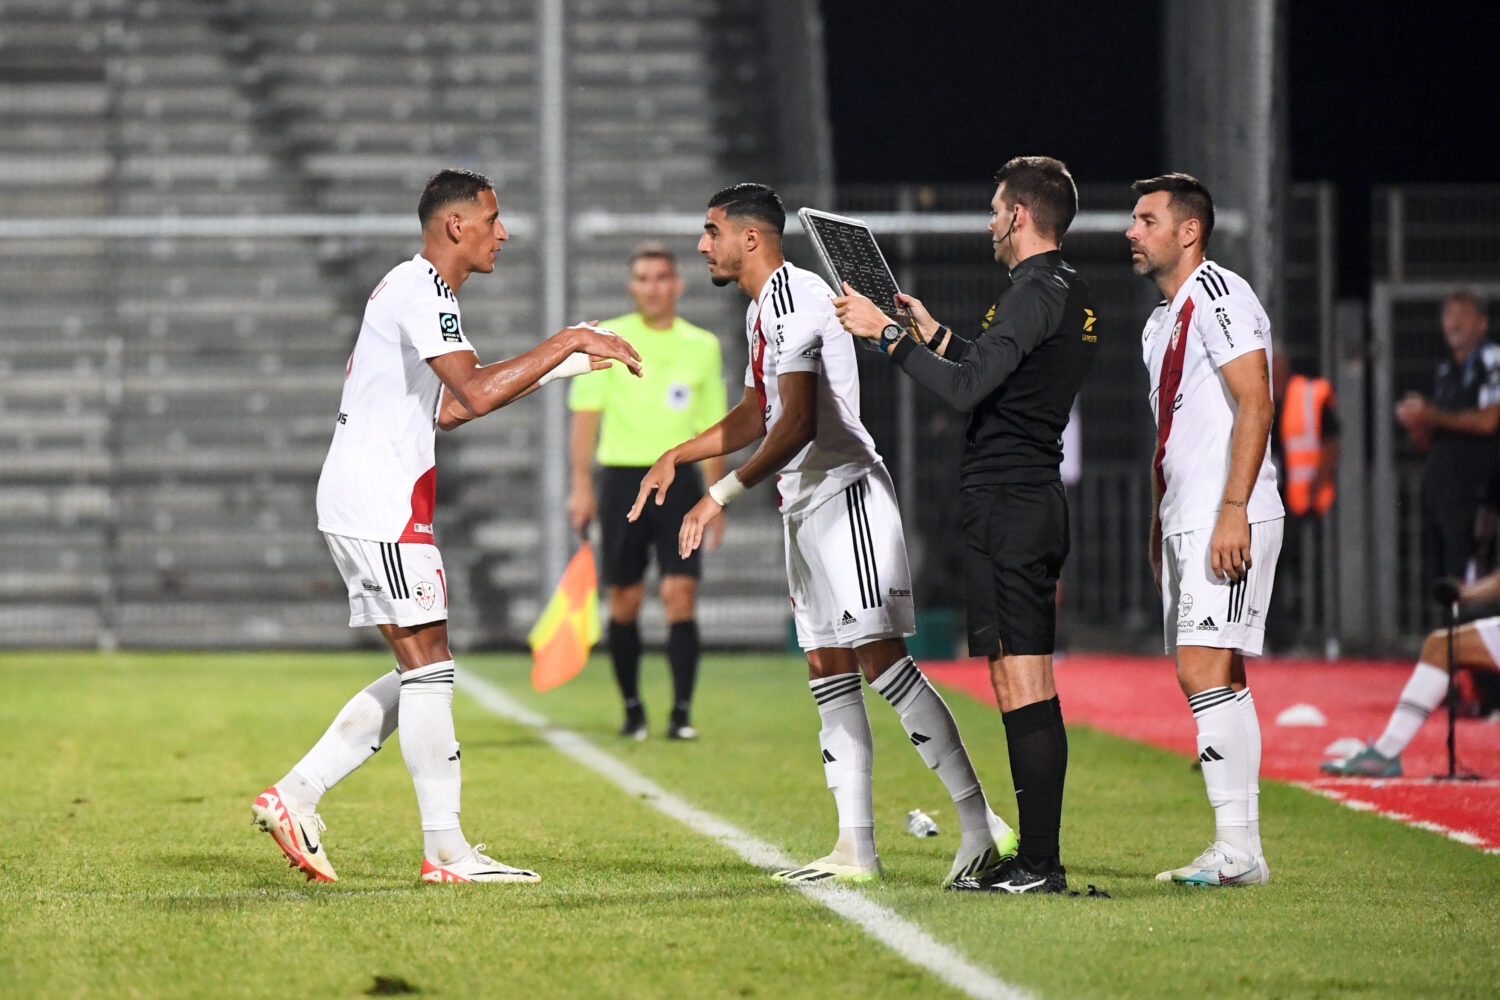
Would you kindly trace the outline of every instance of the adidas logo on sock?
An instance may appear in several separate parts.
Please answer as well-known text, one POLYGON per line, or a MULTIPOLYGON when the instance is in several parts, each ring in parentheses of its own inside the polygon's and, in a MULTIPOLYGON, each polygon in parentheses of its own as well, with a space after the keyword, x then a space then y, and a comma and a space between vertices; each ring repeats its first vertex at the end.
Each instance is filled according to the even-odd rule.
POLYGON ((914 746, 919 746, 924 743, 929 742, 931 738, 918 732, 912 732, 909 737, 911 742, 914 746))
POLYGON ((1224 759, 1212 746, 1206 748, 1199 756, 1200 762, 1206 762, 1221 761, 1224 759))
POLYGON ((836 758, 827 750, 825 748, 822 752, 822 758, 825 763, 829 763, 836 762, 836 758))
POLYGON ((844 610, 841 618, 839 622, 839 626, 846 626, 856 624, 856 620, 848 610, 844 610))

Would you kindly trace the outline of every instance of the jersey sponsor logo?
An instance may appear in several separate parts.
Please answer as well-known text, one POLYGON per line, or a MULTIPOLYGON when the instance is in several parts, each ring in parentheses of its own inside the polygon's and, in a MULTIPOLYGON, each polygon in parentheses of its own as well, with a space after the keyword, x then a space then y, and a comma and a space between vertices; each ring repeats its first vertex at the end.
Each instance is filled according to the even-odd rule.
POLYGON ((340 411, 336 417, 336 423, 340 425, 346 425, 348 422, 348 416, 347 412, 340 411))
POLYGON ((1215 307, 1215 318, 1226 340, 1231 348, 1235 347, 1230 331, 1231 321, 1224 307, 1215 307))
POLYGON ((433 535, 433 526, 429 523, 413 522, 411 529, 414 533, 433 535))
POLYGON ((414 601, 424 610, 431 610, 437 596, 437 586, 429 581, 421 580, 412 588, 414 601))
POLYGON ((443 312, 439 314, 439 326, 444 341, 454 343, 462 342, 462 334, 460 328, 458 314, 443 312))
POLYGON ((1097 343, 1097 335, 1092 332, 1094 326, 1096 321, 1096 317, 1092 309, 1084 308, 1085 318, 1083 326, 1082 341, 1089 343, 1097 343))
POLYGON ((987 329, 992 324, 997 308, 998 302, 989 307, 980 325, 981 330, 987 329))
POLYGON ((912 593, 910 589, 902 588, 887 588, 887 595, 893 597, 910 598, 912 593))
POLYGON ((368 592, 377 594, 383 592, 383 587, 375 581, 364 577, 361 581, 362 589, 368 592))
POLYGON ((690 386, 674 382, 667 387, 666 402, 671 409, 678 411, 683 411, 687 409, 692 399, 692 390, 690 386))
POLYGON ((822 351, 821 345, 814 345, 801 352, 801 358, 808 360, 817 361, 821 361, 822 351))

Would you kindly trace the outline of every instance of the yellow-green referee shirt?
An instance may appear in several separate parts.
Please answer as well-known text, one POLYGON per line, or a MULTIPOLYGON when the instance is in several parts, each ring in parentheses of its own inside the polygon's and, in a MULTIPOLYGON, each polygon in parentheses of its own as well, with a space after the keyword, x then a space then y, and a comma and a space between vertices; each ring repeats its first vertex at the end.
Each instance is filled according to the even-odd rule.
POLYGON ((597 461, 604 466, 650 466, 663 453, 716 423, 726 414, 726 395, 718 337, 677 317, 667 331, 649 328, 637 312, 600 323, 623 337, 641 354, 644 375, 637 379, 621 364, 573 378, 570 390, 569 409, 601 412, 597 461))

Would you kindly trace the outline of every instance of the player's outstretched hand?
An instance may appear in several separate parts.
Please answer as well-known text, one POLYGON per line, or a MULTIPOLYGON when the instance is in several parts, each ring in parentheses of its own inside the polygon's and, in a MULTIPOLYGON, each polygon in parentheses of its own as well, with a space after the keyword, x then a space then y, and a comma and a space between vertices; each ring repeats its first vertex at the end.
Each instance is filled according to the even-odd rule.
POLYGON ((684 518, 679 532, 679 555, 686 560, 702 543, 706 527, 720 517, 723 507, 709 495, 704 495, 684 518))
POLYGON ((621 361, 637 378, 642 374, 640 356, 636 351, 625 339, 610 331, 589 324, 567 328, 569 332, 577 334, 575 350, 583 352, 597 359, 607 361, 611 359, 621 361))
POLYGON ((651 492, 656 491, 656 503, 659 507, 664 503, 667 490, 675 479, 675 460, 671 451, 659 457, 642 480, 637 498, 627 516, 627 521, 634 522, 638 519, 651 492))
POLYGON ((843 287, 844 294, 833 300, 839 322, 853 336, 868 339, 878 339, 883 329, 894 321, 889 317, 871 300, 857 291, 845 281, 843 287))
POLYGON ((1211 569, 1218 578, 1233 583, 1241 583, 1251 565, 1250 533, 1245 504, 1226 504, 1222 507, 1210 540, 1210 555, 1211 569))

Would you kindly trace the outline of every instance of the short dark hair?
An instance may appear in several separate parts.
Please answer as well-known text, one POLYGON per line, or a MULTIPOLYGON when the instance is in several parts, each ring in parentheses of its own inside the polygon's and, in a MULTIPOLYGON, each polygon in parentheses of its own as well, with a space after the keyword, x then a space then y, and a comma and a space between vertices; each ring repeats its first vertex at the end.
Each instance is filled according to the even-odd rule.
POLYGON ((632 267, 637 262, 641 260, 663 260, 667 262, 674 272, 678 269, 676 255, 663 244, 658 242, 647 242, 638 245, 632 254, 629 262, 632 267))
POLYGON ((1078 199, 1076 186, 1065 164, 1058 159, 1044 156, 1018 156, 1007 161, 995 174, 996 186, 1004 185, 1007 199, 1013 205, 1019 204, 1027 207, 1040 232, 1051 239, 1060 241, 1077 213, 1078 199))
POLYGON ((1451 290, 1443 297, 1441 308, 1445 309, 1450 304, 1457 302, 1468 304, 1481 316, 1487 318, 1488 313, 1487 302, 1476 290, 1469 288, 1456 288, 1451 290))
POLYGON ((726 218, 739 219, 749 219, 762 223, 780 235, 784 232, 786 213, 782 202, 776 191, 767 185, 750 182, 742 182, 722 189, 710 198, 707 208, 724 207, 726 218))
POLYGON ((456 201, 475 202, 482 191, 493 189, 494 185, 485 175, 465 168, 447 168, 437 172, 429 178, 419 199, 418 210, 419 221, 424 227, 441 207, 456 201))
POLYGON ((1133 192, 1140 196, 1164 191, 1170 193, 1169 204, 1176 216, 1199 219, 1202 229, 1201 246, 1207 246, 1215 224, 1215 214, 1212 196, 1204 184, 1196 178, 1186 173, 1176 172, 1136 181, 1131 186, 1133 192))

